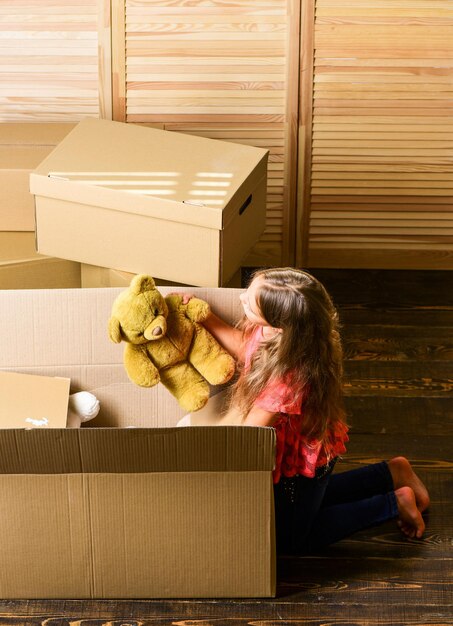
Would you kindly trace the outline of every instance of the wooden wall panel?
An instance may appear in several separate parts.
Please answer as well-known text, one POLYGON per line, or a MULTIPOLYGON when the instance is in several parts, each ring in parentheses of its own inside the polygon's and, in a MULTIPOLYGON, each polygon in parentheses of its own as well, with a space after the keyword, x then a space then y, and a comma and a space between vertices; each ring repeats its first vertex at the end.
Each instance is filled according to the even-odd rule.
MULTIPOLYGON (((98 65, 98 22, 99 4, 97 0, 0 0, 0 122, 29 122, 76 121, 87 116, 96 116, 100 115, 98 65)), ((109 84, 108 76, 104 81, 104 85, 109 84)))
POLYGON ((304 225, 309 227, 308 251, 303 260, 310 266, 389 267, 453 267, 453 3, 449 0, 349 0, 346 4, 331 0, 317 0, 315 4, 313 107, 311 134, 311 159, 308 201, 303 208, 305 215, 304 225))
POLYGON ((199 0, 126 0, 126 3, 114 1, 112 7, 113 33, 113 102, 114 118, 131 122, 160 125, 166 129, 268 148, 270 152, 267 221, 266 231, 248 260, 250 264, 276 264, 293 262, 295 250, 295 186, 297 143, 298 72, 300 9, 299 0, 199 0))

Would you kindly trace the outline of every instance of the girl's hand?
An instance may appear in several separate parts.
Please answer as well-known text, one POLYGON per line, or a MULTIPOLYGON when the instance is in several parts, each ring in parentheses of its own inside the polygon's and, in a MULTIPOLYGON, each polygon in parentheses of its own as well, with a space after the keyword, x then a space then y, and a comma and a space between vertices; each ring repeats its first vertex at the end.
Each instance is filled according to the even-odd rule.
MULTIPOLYGON (((211 310, 207 318, 200 322, 229 353, 237 360, 243 360, 242 349, 242 331, 232 326, 214 314, 211 310)), ((189 304, 190 300, 195 297, 192 293, 172 292, 167 296, 177 296, 181 297, 183 306, 189 304)))
POLYGON ((167 295, 171 296, 175 296, 177 295, 181 297, 182 299, 182 304, 185 305, 189 303, 189 301, 195 296, 192 294, 176 292, 173 292, 167 295))

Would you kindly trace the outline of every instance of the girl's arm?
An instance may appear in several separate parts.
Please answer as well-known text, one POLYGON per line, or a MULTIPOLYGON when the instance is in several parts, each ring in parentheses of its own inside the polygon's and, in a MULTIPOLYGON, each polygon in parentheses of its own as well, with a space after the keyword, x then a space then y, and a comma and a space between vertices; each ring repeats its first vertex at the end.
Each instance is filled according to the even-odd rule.
POLYGON ((202 322, 203 325, 217 340, 228 352, 238 360, 242 360, 242 331, 232 326, 211 312, 207 319, 202 322))
MULTIPOLYGON (((238 360, 242 360, 242 340, 243 338, 242 331, 232 326, 220 318, 211 311, 207 319, 201 323, 229 353, 238 360)), ((182 293, 174 292, 168 295, 180 295, 182 298, 182 303, 187 304, 194 296, 189 293, 182 293)))

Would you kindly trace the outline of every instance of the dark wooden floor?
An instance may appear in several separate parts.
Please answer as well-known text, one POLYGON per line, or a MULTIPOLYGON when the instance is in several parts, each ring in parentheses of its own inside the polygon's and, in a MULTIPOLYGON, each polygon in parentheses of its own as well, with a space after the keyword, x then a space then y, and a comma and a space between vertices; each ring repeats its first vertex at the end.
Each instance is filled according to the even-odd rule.
POLYGON ((422 541, 408 540, 401 535, 394 522, 360 533, 313 557, 280 559, 278 566, 278 594, 276 599, 169 601, 0 601, 0 624, 30 624, 94 626, 107 625, 217 626, 246 625, 260 626, 295 625, 444 626, 453 624, 452 588, 453 538, 453 448, 452 444, 453 284, 451 273, 439 271, 394 271, 312 270, 324 282, 340 310, 346 356, 346 382, 347 404, 352 430, 349 451, 339 469, 347 469, 402 453, 409 458, 430 490, 432 503, 427 519, 427 531, 422 541))

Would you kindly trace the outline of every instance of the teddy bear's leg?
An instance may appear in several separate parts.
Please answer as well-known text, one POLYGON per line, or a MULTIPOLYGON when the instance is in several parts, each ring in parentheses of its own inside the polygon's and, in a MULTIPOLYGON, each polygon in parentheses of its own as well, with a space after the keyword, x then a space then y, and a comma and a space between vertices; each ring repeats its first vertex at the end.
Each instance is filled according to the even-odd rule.
POLYGON ((232 356, 223 349, 209 332, 200 324, 195 324, 195 331, 190 352, 188 358, 198 372, 212 385, 217 385, 227 383, 232 377, 235 370, 235 362, 232 356))
POLYGON ((190 412, 196 411, 205 405, 209 398, 210 391, 208 383, 204 379, 188 362, 185 362, 160 370, 161 381, 164 385, 175 397, 182 408, 190 412))

